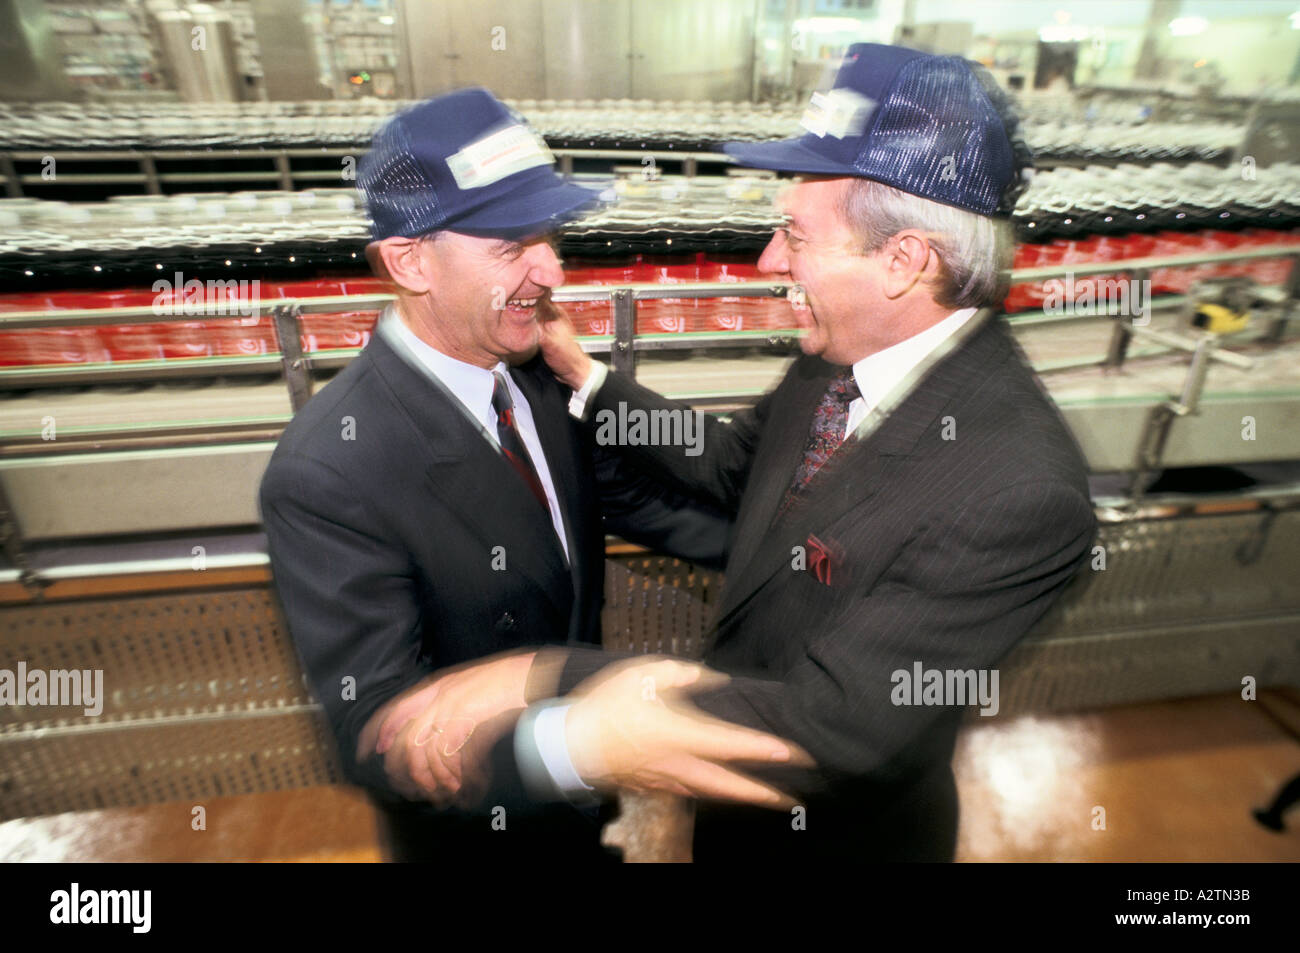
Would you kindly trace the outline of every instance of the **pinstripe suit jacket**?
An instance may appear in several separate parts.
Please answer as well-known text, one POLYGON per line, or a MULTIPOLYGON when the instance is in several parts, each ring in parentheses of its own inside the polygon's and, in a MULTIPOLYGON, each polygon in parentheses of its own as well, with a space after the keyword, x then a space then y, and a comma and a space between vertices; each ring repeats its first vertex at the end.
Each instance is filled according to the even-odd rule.
MULTIPOLYGON (((775 770, 767 776, 800 798, 804 815, 700 808, 695 856, 823 857, 841 852, 853 859, 951 859, 955 845, 956 799, 950 764, 961 707, 894 704, 895 671, 989 669, 1039 620, 1086 558, 1095 532, 1084 461, 1060 416, 1001 323, 982 314, 960 345, 934 365, 870 437, 846 442, 816 476, 795 508, 778 512, 802 453, 816 408, 835 369, 815 356, 798 358, 777 388, 726 424, 709 417, 700 456, 686 456, 681 447, 624 447, 648 473, 735 515, 715 640, 706 661, 734 676, 727 685, 696 700, 716 716, 793 739, 814 756, 816 770, 775 770)), ((610 374, 592 409, 670 409, 675 405, 620 375, 610 374)), ((592 672, 594 653, 573 653, 562 684, 567 688, 592 672)))

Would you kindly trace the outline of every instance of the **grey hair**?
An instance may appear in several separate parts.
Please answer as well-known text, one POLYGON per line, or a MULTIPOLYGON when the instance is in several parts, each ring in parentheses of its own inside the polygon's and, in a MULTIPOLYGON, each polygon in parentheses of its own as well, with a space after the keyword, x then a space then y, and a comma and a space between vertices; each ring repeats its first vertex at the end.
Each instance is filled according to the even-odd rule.
POLYGON ((926 232, 930 245, 939 256, 941 278, 934 290, 934 299, 938 304, 955 309, 994 305, 1005 299, 1008 269, 1013 248, 1007 223, 972 212, 926 199, 869 179, 853 179, 847 185, 841 197, 840 210, 846 223, 862 244, 862 253, 870 254, 880 250, 889 238, 906 229, 913 228, 926 232))

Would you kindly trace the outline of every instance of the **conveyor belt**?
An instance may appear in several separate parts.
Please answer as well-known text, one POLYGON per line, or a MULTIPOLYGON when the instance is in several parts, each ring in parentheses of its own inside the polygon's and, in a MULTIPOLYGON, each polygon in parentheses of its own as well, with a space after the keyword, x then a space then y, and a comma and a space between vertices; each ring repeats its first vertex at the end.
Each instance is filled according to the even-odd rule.
MULTIPOLYGON (((173 532, 257 525, 256 490, 278 431, 292 415, 283 381, 250 380, 235 384, 218 380, 204 385, 153 384, 130 388, 91 388, 18 394, 0 403, 0 426, 9 451, 0 461, 0 476, 24 539, 173 532), (58 439, 41 440, 52 420, 58 439)), ((1190 359, 1182 353, 1160 353, 1136 340, 1128 361, 1117 371, 1098 366, 1068 368, 1071 362, 1103 355, 1113 327, 1110 321, 1091 318, 1060 327, 1026 324, 1016 330, 1082 446, 1094 473, 1135 470, 1146 428, 1161 406, 1185 393, 1190 359)), ((1259 342, 1234 344, 1236 354, 1255 363, 1249 372, 1216 362, 1209 365, 1196 413, 1174 420, 1164 447, 1163 466, 1189 466, 1300 459, 1300 342, 1293 336, 1280 343, 1259 342), (1243 435, 1247 417, 1251 421, 1249 438, 1243 435)), ((638 363, 638 378, 654 388, 719 412, 747 403, 778 380, 789 356, 744 354, 730 358, 646 355, 638 363)), ((1174 330, 1176 317, 1167 313, 1152 320, 1155 331, 1174 330)))
MULTIPOLYGON (((60 103, 0 103, 0 149, 42 150, 365 147, 378 124, 413 101, 342 101, 230 103, 207 103, 199 113, 188 103, 108 104, 60 103)), ((765 104, 726 102, 578 101, 518 100, 509 102, 555 147, 577 144, 589 146, 708 148, 729 140, 771 140, 802 134, 799 120, 806 104, 765 104)), ((1063 109, 1049 104, 1046 108, 1031 100, 1021 105, 1027 139, 1038 155, 1087 160, 1141 157, 1151 159, 1191 157, 1206 160, 1223 156, 1244 139, 1245 124, 1197 120, 1173 122, 1139 120, 1134 112, 1063 109)))
MULTIPOLYGON (((237 272, 251 266, 257 278, 268 268, 289 266, 288 256, 343 260, 359 255, 369 237, 368 221, 351 188, 323 188, 305 192, 245 192, 171 196, 119 196, 104 203, 63 203, 25 199, 0 200, 0 275, 16 278, 30 270, 94 278, 94 268, 154 267, 168 275, 183 262, 191 272, 202 266, 210 277, 251 277, 246 273, 228 274, 220 265, 228 258, 237 272)), ((1020 198, 1011 221, 1021 241, 1039 242, 1058 236, 1141 233, 1163 229, 1286 228, 1300 220, 1300 165, 1277 163, 1251 180, 1234 170, 1205 165, 1064 169, 1041 171, 1020 198)), ((772 203, 780 183, 768 173, 644 179, 641 168, 618 179, 578 176, 578 182, 604 189, 611 204, 562 229, 564 246, 573 253, 598 254, 614 246, 614 251, 673 251, 669 239, 680 249, 760 247, 779 222, 772 203)))

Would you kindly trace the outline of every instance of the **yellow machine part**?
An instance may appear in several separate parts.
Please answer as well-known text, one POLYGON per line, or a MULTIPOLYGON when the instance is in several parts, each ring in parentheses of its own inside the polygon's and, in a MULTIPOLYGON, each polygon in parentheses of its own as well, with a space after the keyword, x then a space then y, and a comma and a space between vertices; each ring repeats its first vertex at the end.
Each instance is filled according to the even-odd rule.
POLYGON ((1197 305, 1196 316, 1196 325, 1214 334, 1224 334, 1236 332, 1242 330, 1248 326, 1250 318, 1249 312, 1237 312, 1225 306, 1207 303, 1202 303, 1197 305))

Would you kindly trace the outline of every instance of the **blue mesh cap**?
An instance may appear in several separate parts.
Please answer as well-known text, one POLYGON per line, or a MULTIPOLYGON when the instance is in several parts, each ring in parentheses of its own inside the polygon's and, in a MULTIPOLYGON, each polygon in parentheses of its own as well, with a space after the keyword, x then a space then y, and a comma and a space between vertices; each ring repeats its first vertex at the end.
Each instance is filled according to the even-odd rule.
POLYGON ((934 55, 895 46, 862 43, 850 46, 830 92, 816 93, 801 122, 808 132, 801 137, 768 143, 728 143, 722 148, 742 165, 796 173, 869 178, 922 197, 985 215, 993 215, 1017 172, 1012 144, 1002 118, 970 64, 960 57, 934 55))
POLYGON ((411 237, 442 229, 511 239, 549 230, 598 200, 598 193, 565 181, 553 171, 554 158, 540 136, 520 117, 483 88, 469 88, 442 95, 395 114, 375 132, 370 150, 361 160, 357 179, 372 223, 372 238, 376 241, 395 236, 411 237))

